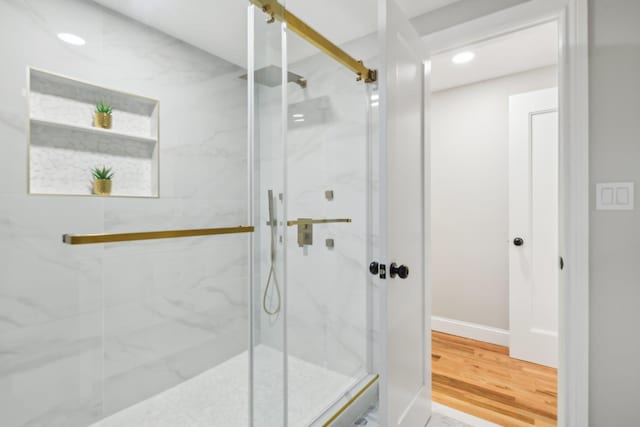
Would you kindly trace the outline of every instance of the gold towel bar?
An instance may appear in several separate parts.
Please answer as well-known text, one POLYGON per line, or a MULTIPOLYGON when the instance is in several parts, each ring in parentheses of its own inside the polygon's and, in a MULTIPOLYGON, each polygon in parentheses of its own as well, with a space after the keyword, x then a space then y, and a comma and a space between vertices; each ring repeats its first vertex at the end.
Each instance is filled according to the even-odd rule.
POLYGON ((291 220, 287 222, 288 227, 289 226, 297 225, 314 224, 341 223, 351 223, 352 219, 348 218, 336 219, 317 219, 303 218, 299 218, 296 220, 291 220))
POLYGON ((256 229, 252 226, 239 226, 237 227, 214 228, 179 230, 173 230, 127 233, 101 234, 76 235, 72 234, 63 234, 63 243, 71 245, 109 243, 148 240, 161 239, 191 237, 241 233, 251 233, 256 229))

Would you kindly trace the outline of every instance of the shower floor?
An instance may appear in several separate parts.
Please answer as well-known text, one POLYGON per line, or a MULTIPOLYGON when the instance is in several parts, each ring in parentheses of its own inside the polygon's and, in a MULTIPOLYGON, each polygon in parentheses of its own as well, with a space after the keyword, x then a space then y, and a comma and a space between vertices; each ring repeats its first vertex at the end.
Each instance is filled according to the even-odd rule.
MULTIPOLYGON (((248 425, 248 352, 244 352, 201 374, 159 394, 112 415, 88 427, 243 427, 248 425)), ((308 426, 316 416, 323 412, 335 397, 353 385, 355 379, 289 355, 288 363, 289 383, 289 425, 297 427, 308 426)), ((282 393, 282 353, 267 346, 258 346, 255 351, 256 369, 256 405, 255 409, 257 425, 271 427, 282 424, 281 405, 279 397, 282 393)))

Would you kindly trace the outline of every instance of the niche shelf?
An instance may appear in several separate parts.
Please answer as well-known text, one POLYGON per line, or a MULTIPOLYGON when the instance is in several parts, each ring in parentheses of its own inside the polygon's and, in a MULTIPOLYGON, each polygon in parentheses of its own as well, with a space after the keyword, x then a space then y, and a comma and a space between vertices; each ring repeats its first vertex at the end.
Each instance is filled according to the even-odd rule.
POLYGON ((111 197, 158 197, 159 101, 117 90, 107 88, 34 68, 29 68, 29 194, 92 196, 92 168, 106 166, 112 168, 115 173, 111 197), (113 106, 113 122, 111 130, 93 127, 93 115, 96 103, 102 101, 113 106))

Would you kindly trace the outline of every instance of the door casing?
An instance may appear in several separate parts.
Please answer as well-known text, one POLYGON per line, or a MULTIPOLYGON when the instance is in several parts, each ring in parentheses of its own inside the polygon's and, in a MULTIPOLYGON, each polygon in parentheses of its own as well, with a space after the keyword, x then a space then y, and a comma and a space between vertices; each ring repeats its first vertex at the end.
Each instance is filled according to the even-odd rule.
MULTIPOLYGON (((559 363, 558 392, 558 427, 581 427, 589 425, 589 211, 590 202, 589 189, 589 155, 588 0, 531 0, 520 5, 431 34, 424 38, 429 56, 500 36, 532 26, 555 20, 559 29, 559 53, 558 64, 560 155, 559 173, 560 185, 560 253, 566 263, 560 275, 559 296, 559 363)), ((430 236, 430 223, 425 221, 426 236, 430 236)), ((430 182, 425 180, 426 194, 430 194, 430 182)), ((429 105, 427 96, 425 116, 429 117, 429 105)), ((430 255, 428 250, 426 265, 430 266, 430 255)))

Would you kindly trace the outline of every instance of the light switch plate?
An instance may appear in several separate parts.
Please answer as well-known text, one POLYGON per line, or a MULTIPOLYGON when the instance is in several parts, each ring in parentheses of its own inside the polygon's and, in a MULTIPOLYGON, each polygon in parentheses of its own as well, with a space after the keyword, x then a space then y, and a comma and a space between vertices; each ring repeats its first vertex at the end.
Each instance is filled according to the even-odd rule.
POLYGON ((634 182, 618 182, 616 183, 600 183, 596 184, 596 210, 634 210, 634 182))

